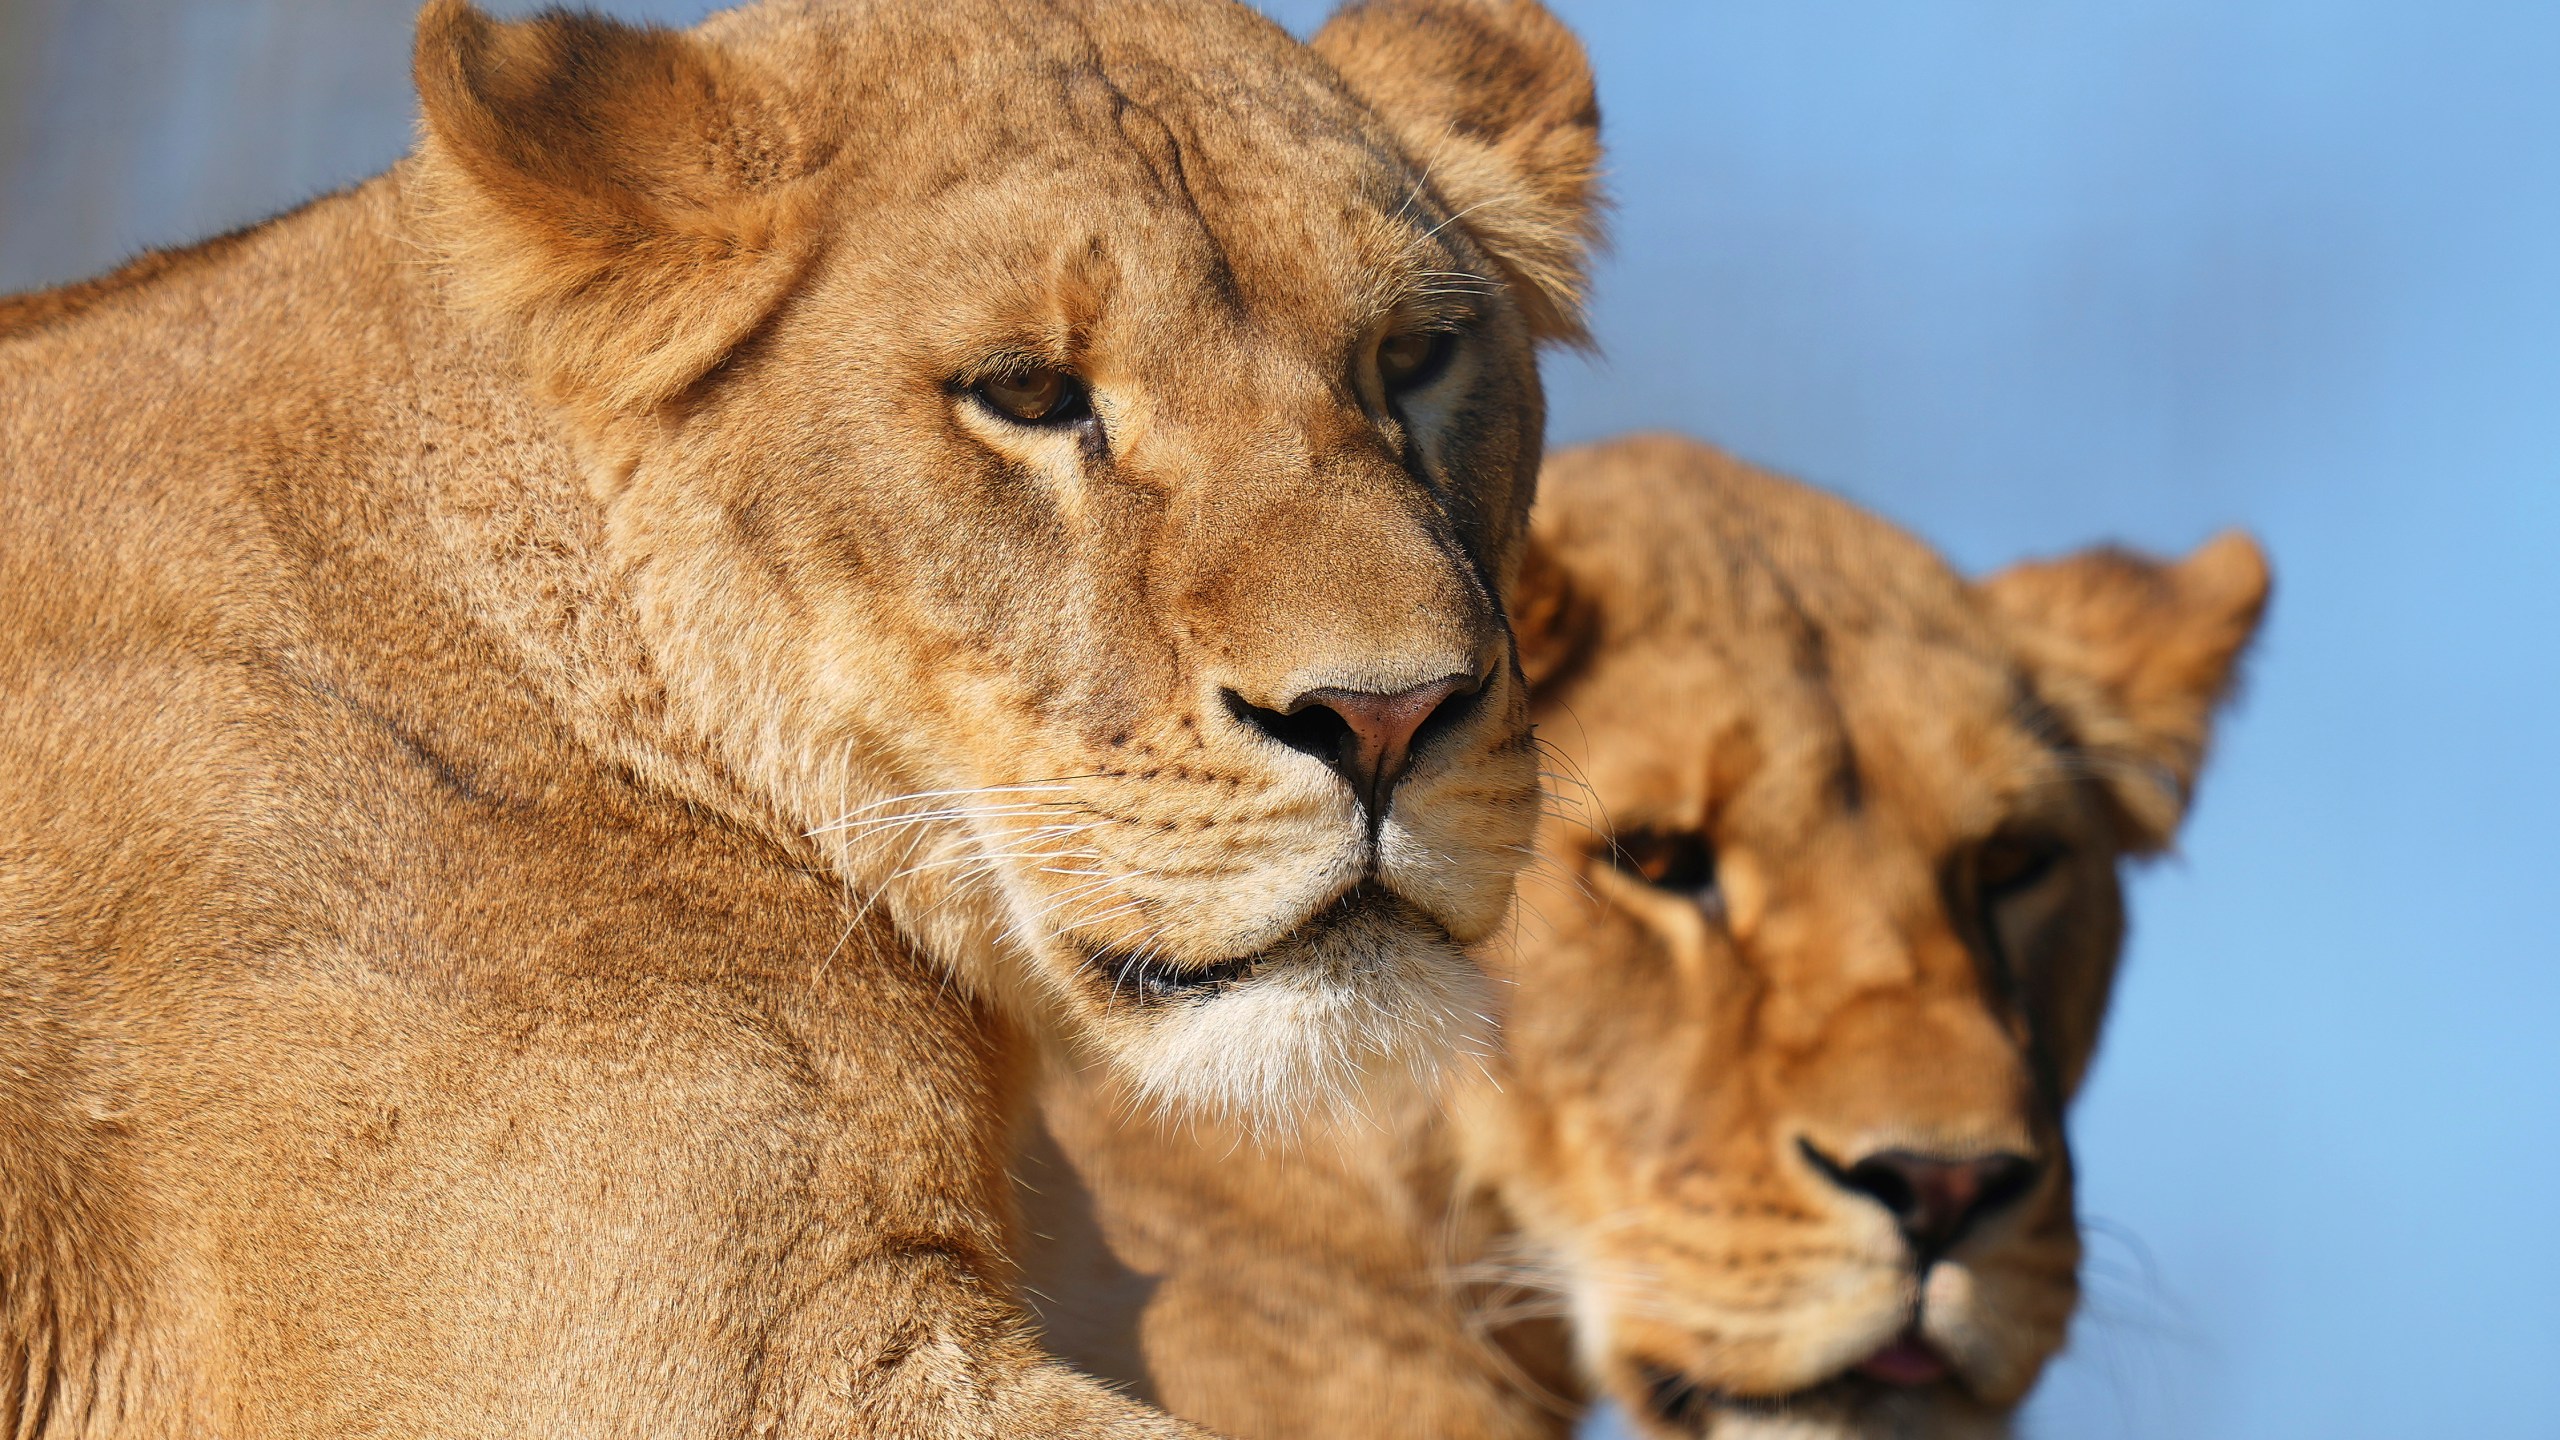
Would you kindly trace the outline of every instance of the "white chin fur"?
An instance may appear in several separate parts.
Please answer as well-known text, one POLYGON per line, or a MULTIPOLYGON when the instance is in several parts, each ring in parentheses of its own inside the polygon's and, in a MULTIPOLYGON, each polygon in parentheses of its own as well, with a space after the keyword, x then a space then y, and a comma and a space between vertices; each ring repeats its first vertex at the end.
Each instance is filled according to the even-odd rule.
POLYGON ((1119 1030, 1118 1061, 1143 1098, 1164 1112, 1200 1111, 1261 1134, 1282 1132, 1435 1093, 1449 1064, 1479 1064, 1492 1038, 1487 987, 1480 971, 1453 942, 1411 926, 1368 920, 1342 924, 1312 942, 1285 946, 1248 978, 1209 995, 1154 1004, 1119 1030))
POLYGON ((2013 1431, 2002 1418, 1968 1414, 1951 1414, 1921 1395, 1889 1397, 1854 1418, 1723 1413, 1705 1429, 1706 1440, 2005 1440, 2013 1431))

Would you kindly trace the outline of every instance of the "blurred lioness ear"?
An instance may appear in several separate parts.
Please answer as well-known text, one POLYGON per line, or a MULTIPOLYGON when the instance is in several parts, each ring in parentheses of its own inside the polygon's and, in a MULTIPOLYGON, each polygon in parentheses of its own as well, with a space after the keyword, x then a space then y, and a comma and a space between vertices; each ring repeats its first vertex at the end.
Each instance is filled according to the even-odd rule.
POLYGON ((2272 576, 2264 553, 2251 538, 2233 531, 2206 543, 2181 561, 2168 562, 2109 547, 2048 561, 2023 564, 1986 578, 1977 588, 2005 622, 2043 697, 2073 732, 2070 738, 2090 757, 2124 821, 2126 849, 2142 853, 2165 847, 2183 817, 2208 749, 2213 712, 2232 687, 2240 658, 2257 631, 2269 597, 2272 576))
POLYGON ((1508 608, 1523 676, 1533 689, 1550 682, 1575 666, 1586 653, 1598 621, 1587 599, 1576 590, 1567 571, 1534 536, 1525 544, 1519 576, 1510 593, 1508 608))
POLYGON ((437 231, 465 300, 506 327, 527 370, 560 398, 621 411, 669 399, 709 371, 772 311, 813 253, 818 236, 806 176, 816 160, 745 67, 690 35, 556 10, 519 22, 495 22, 464 0, 431 0, 419 18, 413 66, 422 107, 424 173, 437 231))
POLYGON ((1576 37, 1535 0, 1353 0, 1327 22, 1310 43, 1387 122, 1460 224, 1507 273, 1537 340, 1581 342, 1588 253, 1600 236, 1599 115, 1590 67, 1576 37))

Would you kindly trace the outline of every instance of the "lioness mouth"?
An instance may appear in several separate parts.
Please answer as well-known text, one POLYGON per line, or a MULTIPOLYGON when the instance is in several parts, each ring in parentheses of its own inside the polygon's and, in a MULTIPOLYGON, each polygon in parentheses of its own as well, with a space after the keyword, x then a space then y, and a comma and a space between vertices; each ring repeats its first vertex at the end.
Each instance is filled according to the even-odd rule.
POLYGON ((1395 901, 1391 893, 1375 883, 1363 881, 1313 913, 1296 928, 1263 950, 1230 959, 1187 965, 1142 950, 1100 949, 1089 954, 1085 965, 1098 976, 1107 978, 1112 998, 1128 996, 1144 1006, 1207 998, 1247 979, 1275 957, 1293 951, 1303 951, 1338 926, 1395 901))
POLYGON ((1703 1434, 1714 1416, 1719 1413, 1779 1417, 1800 1412, 1806 1405, 1821 1402, 1852 1402, 1869 1387, 1849 1374, 1783 1395, 1743 1395, 1710 1386, 1674 1369, 1648 1364, 1639 1370, 1647 1409, 1662 1425, 1682 1431, 1703 1434))
POLYGON ((1852 1411, 1893 1391, 1924 1388, 1947 1380, 1951 1374, 1944 1361, 1927 1352, 1933 1365, 1925 1375, 1917 1358, 1918 1342, 1905 1338, 1841 1374, 1794 1391, 1773 1395, 1742 1394, 1710 1386, 1672 1367, 1654 1363, 1641 1364, 1636 1371, 1647 1409, 1658 1422, 1679 1430, 1704 1433, 1714 1415, 1719 1413, 1767 1417, 1802 1415, 1810 1406, 1852 1411), (1878 1363, 1888 1357, 1905 1363, 1900 1369, 1878 1363), (1916 1352, 1907 1359, 1902 1353, 1908 1348, 1916 1352))
POLYGON ((1134 952, 1102 951, 1089 956, 1088 965, 1110 977, 1113 997, 1125 994, 1147 1004, 1213 995, 1229 985, 1246 978, 1259 968, 1264 958, 1260 953, 1196 966, 1181 966, 1160 958, 1134 952))

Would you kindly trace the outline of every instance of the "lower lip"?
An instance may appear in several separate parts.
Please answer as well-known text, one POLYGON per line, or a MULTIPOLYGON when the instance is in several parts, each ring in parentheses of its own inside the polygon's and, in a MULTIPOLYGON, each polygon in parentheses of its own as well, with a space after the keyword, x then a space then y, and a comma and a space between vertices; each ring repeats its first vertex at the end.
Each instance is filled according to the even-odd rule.
POLYGON ((1085 956, 1085 968, 1096 972, 1111 988, 1111 998, 1125 993, 1150 1004, 1175 999, 1207 999, 1234 983, 1251 979, 1270 953, 1290 943, 1303 943, 1360 914, 1398 903, 1394 892, 1375 881, 1362 881, 1325 904, 1265 951, 1198 966, 1179 966, 1118 951, 1094 951, 1085 956))
POLYGON ((1207 997, 1250 975, 1260 962, 1260 956, 1248 956, 1186 969, 1134 957, 1105 952, 1090 957, 1088 963, 1109 975, 1115 997, 1125 988, 1143 1003, 1207 997))
POLYGON ((1126 952, 1100 950, 1087 953, 1085 966, 1103 978, 1115 1000, 1125 991, 1143 1003, 1204 999, 1251 977, 1269 953, 1290 941, 1303 941, 1364 912, 1389 903, 1392 892, 1374 881, 1362 881, 1310 915, 1291 935, 1260 953, 1184 968, 1126 952))
POLYGON ((1946 1378, 1950 1369, 1945 1360, 1917 1337, 1905 1336, 1870 1356, 1855 1367, 1855 1373, 1882 1384, 1906 1388, 1925 1386, 1946 1378))

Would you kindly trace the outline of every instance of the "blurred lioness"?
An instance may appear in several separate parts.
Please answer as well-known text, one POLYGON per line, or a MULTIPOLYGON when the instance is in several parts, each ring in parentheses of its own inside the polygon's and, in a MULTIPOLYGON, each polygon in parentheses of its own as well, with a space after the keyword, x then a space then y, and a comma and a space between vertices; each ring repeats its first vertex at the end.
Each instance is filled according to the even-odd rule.
POLYGON ((555 10, 512 24, 433 0, 418 25, 419 150, 387 174, 243 233, 0 306, 0 1435, 53 1437, 1102 1436, 1178 1427, 1043 1356, 1009 1285, 1004 1168, 1029 1032, 1103 1059, 1159 1100, 1284 1120, 1336 1091, 1431 1068, 1483 1008, 1466 946, 1502 922, 1538 803, 1525 700, 1499 598, 1518 566, 1543 433, 1534 346, 1575 333, 1598 125, 1580 47, 1533 0, 1382 0, 1348 9, 1308 44, 1223 0, 762 0, 676 33, 555 10))
POLYGON ((2125 931, 2118 869, 2169 844, 2192 797, 2214 713, 2265 605, 2269 572, 2252 542, 2228 535, 2173 563, 2100 549, 1966 583, 1922 543, 1851 505, 1678 439, 1638 438, 1554 456, 1515 613, 1555 778, 1515 941, 1486 947, 1511 980, 1502 1045, 1447 1119, 1419 1108, 1282 1149, 1158 1120, 1110 1077, 1062 1065, 1047 1088, 1052 1132, 1024 1162, 1036 1298, 1056 1344, 1184 1414, 1242 1437, 1561 1436, 1594 1392, 1615 1398, 1647 1435, 1699 1437, 1995 1436, 2066 1334, 2080 1253, 2063 1116, 2092 1059, 2125 931))

